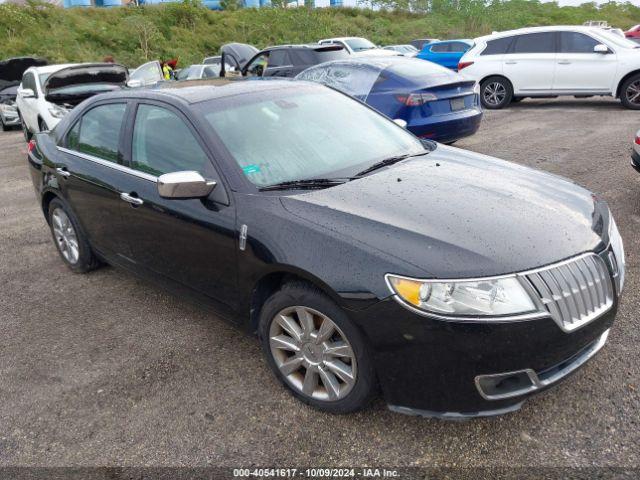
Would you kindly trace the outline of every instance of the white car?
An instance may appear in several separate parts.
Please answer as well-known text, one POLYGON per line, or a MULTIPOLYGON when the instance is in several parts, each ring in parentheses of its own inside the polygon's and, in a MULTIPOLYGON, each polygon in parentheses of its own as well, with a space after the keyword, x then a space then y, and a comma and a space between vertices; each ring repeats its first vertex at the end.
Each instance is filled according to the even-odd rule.
POLYGON ((17 91, 16 104, 21 121, 26 140, 29 141, 33 133, 46 131, 55 127, 60 121, 75 105, 92 96, 101 93, 124 87, 128 79, 128 71, 124 66, 110 63, 86 63, 82 64, 62 64, 27 68, 23 75, 21 83, 17 91))
POLYGON ((25 137, 28 141, 33 133, 48 130, 54 127, 68 111, 55 104, 45 100, 44 90, 43 86, 49 76, 53 73, 68 67, 74 66, 76 64, 59 64, 37 67, 31 67, 24 72, 21 83, 17 91, 16 104, 22 123, 22 128, 25 133, 25 137))
POLYGON ((335 37, 337 38, 332 38, 320 40, 318 43, 322 45, 327 44, 337 44, 343 46, 349 54, 357 56, 399 56, 400 54, 392 50, 386 50, 378 47, 367 39, 360 37, 335 37))
POLYGON ((527 28, 497 33, 475 39, 475 44, 460 60, 458 68, 464 75, 478 81, 481 86, 481 99, 484 107, 491 109, 503 108, 511 102, 527 97, 551 97, 565 95, 584 97, 597 95, 618 97, 626 108, 640 109, 640 45, 597 27, 569 26, 527 28))

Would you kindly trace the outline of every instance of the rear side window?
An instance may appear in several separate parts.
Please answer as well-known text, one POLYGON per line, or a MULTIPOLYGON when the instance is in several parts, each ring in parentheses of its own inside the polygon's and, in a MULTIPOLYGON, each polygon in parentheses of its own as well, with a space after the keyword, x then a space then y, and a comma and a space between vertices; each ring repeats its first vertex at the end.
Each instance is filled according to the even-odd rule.
POLYGON ((513 40, 513 37, 506 37, 493 40, 489 40, 486 47, 481 54, 482 56, 487 55, 496 55, 505 54, 508 50, 513 40))
POLYGON ((204 175, 209 161, 207 156, 186 124, 178 115, 164 108, 150 105, 140 105, 137 110, 136 118, 134 127, 132 149, 132 167, 136 170, 156 176, 167 173, 190 170, 199 172, 204 175))
POLYGON ((467 44, 462 42, 454 42, 450 44, 450 48, 449 51, 452 52, 465 52, 471 47, 467 44))
POLYGON ((519 54, 526 53, 555 53, 555 34, 552 32, 545 32, 543 33, 536 33, 520 35, 515 38, 515 42, 512 51, 519 54))
POLYGON ((90 110, 82 116, 81 120, 77 123, 69 133, 67 142, 75 142, 74 134, 77 135, 77 141, 75 149, 79 152, 91 155, 101 159, 113 162, 118 162, 118 149, 120 134, 126 108, 126 104, 122 103, 102 105, 90 110), (79 132, 75 132, 76 128, 79 128, 79 132))
POLYGON ((430 51, 434 53, 439 53, 448 52, 450 51, 449 46, 450 48, 450 44, 436 44, 431 47, 430 51))
POLYGON ((268 67, 277 67, 289 65, 291 64, 288 57, 288 52, 285 50, 274 50, 270 52, 268 67))
POLYGON ((294 65, 315 65, 329 61, 342 59, 347 57, 350 55, 343 49, 316 50, 310 49, 301 49, 290 52, 294 65))
POLYGON ((593 53, 596 45, 600 43, 588 35, 576 32, 560 32, 560 53, 593 53))

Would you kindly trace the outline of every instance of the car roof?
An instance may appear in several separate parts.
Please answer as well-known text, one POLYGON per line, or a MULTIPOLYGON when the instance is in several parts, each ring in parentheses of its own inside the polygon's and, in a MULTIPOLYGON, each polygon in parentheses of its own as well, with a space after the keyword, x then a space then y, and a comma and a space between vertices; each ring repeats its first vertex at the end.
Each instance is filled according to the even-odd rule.
MULTIPOLYGON (((279 49, 304 49, 321 50, 328 47, 326 45, 322 45, 315 43, 317 44, 290 44, 270 46, 263 49, 261 52, 274 50, 279 49)), ((341 46, 338 47, 342 48, 341 46)))
POLYGON ((320 42, 333 41, 340 41, 352 39, 367 39, 364 37, 359 37, 351 36, 349 37, 335 37, 323 39, 320 40, 320 42))
POLYGON ((310 68, 323 68, 323 66, 336 65, 363 66, 370 67, 374 70, 381 71, 391 68, 398 65, 417 65, 423 68, 428 66, 434 69, 434 75, 440 71, 449 71, 440 65, 411 57, 401 56, 372 56, 370 57, 352 57, 326 62, 310 68))
POLYGON ((313 86, 318 87, 318 85, 310 82, 293 82, 289 80, 251 80, 216 78, 215 79, 193 80, 188 80, 177 82, 161 82, 153 87, 125 89, 99 95, 92 98, 132 98, 161 99, 173 98, 187 104, 194 104, 216 99, 259 92, 268 92, 286 88, 291 89, 313 86))
POLYGON ((596 33, 603 30, 597 27, 577 26, 566 25, 564 26, 552 26, 530 27, 500 32, 495 32, 489 35, 482 36, 475 39, 475 41, 484 41, 492 39, 507 37, 515 35, 533 33, 537 33, 561 31, 573 31, 585 33, 596 33))
POLYGON ((443 44, 447 43, 460 42, 471 45, 475 42, 471 39, 451 39, 447 40, 441 40, 432 42, 427 45, 443 44))

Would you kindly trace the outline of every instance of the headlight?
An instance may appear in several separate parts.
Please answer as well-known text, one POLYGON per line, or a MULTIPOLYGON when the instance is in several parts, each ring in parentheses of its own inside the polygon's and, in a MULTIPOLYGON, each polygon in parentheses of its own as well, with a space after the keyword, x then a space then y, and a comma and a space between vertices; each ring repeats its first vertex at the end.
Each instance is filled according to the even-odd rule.
POLYGON ((536 306, 523 286, 515 276, 468 280, 453 280, 441 281, 412 279, 388 274, 386 278, 390 289, 407 305, 423 311, 441 316, 464 317, 520 315, 537 311, 536 306))
POLYGON ((17 110, 15 104, 16 103, 3 103, 5 104, 0 104, 0 110, 7 116, 17 116, 17 110))
POLYGON ((614 276, 618 295, 621 293, 624 285, 625 275, 625 258, 623 242, 616 223, 612 215, 610 213, 609 234, 609 240, 615 257, 612 262, 612 267, 618 271, 614 271, 614 276))
POLYGON ((54 104, 48 108, 49 113, 55 118, 59 119, 64 117, 68 112, 68 110, 64 108, 54 104))

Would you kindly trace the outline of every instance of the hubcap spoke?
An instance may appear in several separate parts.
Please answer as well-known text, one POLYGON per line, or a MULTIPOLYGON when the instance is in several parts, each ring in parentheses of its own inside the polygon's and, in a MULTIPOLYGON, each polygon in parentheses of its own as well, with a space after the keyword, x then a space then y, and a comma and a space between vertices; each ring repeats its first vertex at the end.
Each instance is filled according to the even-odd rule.
POLYGON ((335 375, 329 371, 325 369, 320 369, 318 373, 330 399, 334 400, 339 398, 340 394, 340 387, 337 379, 335 375))
POLYGON ((298 343, 292 338, 288 336, 284 335, 280 335, 275 337, 271 337, 270 342, 271 346, 274 348, 286 350, 296 352, 300 351, 300 347, 298 343))
POLYGON ((354 380, 351 368, 343 362, 337 359, 325 362, 325 366, 333 373, 344 382, 348 384, 354 381, 354 380))
POLYGON ((280 369, 284 375, 289 375, 294 372, 298 370, 303 365, 304 359, 301 357, 295 356, 288 360, 283 363, 280 367, 280 369))
POLYGON ((302 339, 303 333, 300 327, 297 323, 291 316, 285 315, 277 315, 276 320, 281 327, 292 337, 299 341, 302 339))
POLYGON ((311 369, 307 369, 302 387, 302 392, 307 395, 312 396, 315 391, 318 384, 318 373, 311 369))
POLYGON ((338 357, 346 357, 350 358, 353 357, 353 351, 349 345, 342 341, 338 341, 328 345, 325 351, 325 355, 333 356, 338 357))
POLYGON ((52 215, 52 226, 55 239, 62 256, 70 263, 75 264, 79 258, 79 244, 75 230, 67 214, 61 208, 56 208, 52 215))
POLYGON ((315 330, 315 326, 313 316, 307 309, 300 307, 296 308, 296 312, 299 321, 302 327, 303 334, 303 338, 307 339, 311 339, 311 333, 315 330))
POLYGON ((330 339, 334 332, 335 331, 333 323, 331 320, 325 318, 322 322, 316 338, 316 343, 321 343, 326 341, 330 339))

